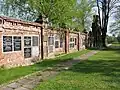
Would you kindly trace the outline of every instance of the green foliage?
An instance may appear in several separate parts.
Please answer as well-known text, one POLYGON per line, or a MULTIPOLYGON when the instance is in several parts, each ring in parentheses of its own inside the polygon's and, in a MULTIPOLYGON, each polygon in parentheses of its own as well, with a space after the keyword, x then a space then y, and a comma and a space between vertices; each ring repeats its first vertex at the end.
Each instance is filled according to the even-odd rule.
POLYGON ((75 9, 76 13, 74 17, 74 19, 73 26, 77 29, 83 31, 85 29, 90 30, 92 22, 92 18, 93 14, 92 10, 93 6, 94 8, 95 0, 89 0, 91 1, 85 0, 80 0, 76 6, 75 9))
POLYGON ((36 18, 38 18, 38 16, 42 14, 45 17, 43 18, 48 18, 49 23, 50 23, 55 27, 68 27, 74 29, 80 30, 89 29, 91 28, 91 23, 90 23, 92 19, 92 8, 94 4, 95 0, 5 0, 5 7, 6 5, 10 13, 5 15, 15 17, 22 19, 31 21, 35 21, 36 18))
POLYGON ((117 38, 114 36, 107 36, 106 40, 107 38, 107 43, 110 44, 114 42, 117 42, 117 38))
POLYGON ((118 42, 120 43, 120 32, 117 37, 118 42))
MULTIPOLYGON (((115 20, 112 24, 111 22, 110 29, 111 33, 116 34, 120 33, 120 4, 117 4, 116 10, 115 8, 114 10, 116 11, 113 12, 114 16, 114 20, 115 20)), ((118 1, 119 1, 120 0, 118 0, 118 1)))
POLYGON ((23 14, 27 16, 26 19, 30 19, 27 17, 32 16, 37 17, 42 14, 45 17, 43 18, 48 18, 49 22, 51 22, 53 24, 59 25, 59 24, 68 22, 71 18, 72 20, 72 10, 75 4, 76 4, 76 0, 6 0, 6 5, 13 6, 11 7, 15 7, 17 8, 15 9, 19 11, 19 15, 20 19, 22 17, 24 17, 23 14))

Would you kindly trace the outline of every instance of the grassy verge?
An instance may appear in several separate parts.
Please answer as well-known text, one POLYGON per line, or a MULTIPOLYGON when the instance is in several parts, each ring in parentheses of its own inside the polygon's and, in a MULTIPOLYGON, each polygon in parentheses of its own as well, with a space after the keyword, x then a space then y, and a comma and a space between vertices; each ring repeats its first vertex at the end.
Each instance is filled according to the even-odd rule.
POLYGON ((120 48, 120 43, 116 43, 118 44, 112 44, 112 46, 119 46, 120 48))
POLYGON ((35 90, 120 90, 120 50, 116 49, 117 50, 112 49, 108 49, 108 50, 101 51, 95 55, 91 57, 86 61, 81 62, 78 64, 74 66, 69 70, 68 71, 64 71, 59 75, 56 77, 40 84, 35 90))
POLYGON ((0 69, 0 84, 2 84, 10 81, 13 80, 17 79, 21 77, 35 72, 38 71, 45 69, 45 68, 54 66, 54 65, 63 61, 69 60, 75 57, 77 57, 82 54, 84 54, 90 51, 88 50, 82 50, 84 51, 80 51, 78 52, 72 53, 59 57, 52 59, 44 60, 44 61, 30 66, 20 67, 9 69, 0 69))

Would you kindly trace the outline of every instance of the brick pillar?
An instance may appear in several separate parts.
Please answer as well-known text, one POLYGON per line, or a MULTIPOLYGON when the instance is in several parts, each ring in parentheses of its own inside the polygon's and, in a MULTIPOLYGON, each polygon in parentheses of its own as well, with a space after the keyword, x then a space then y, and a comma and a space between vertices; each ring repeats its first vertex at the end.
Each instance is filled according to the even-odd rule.
POLYGON ((41 59, 44 59, 44 48, 43 50, 44 46, 43 43, 44 39, 43 41, 44 34, 43 36, 44 30, 42 26, 41 29, 41 59))
POLYGON ((65 53, 68 53, 69 51, 69 30, 66 30, 65 33, 65 53))
POLYGON ((78 32, 78 51, 80 51, 80 32, 78 32))

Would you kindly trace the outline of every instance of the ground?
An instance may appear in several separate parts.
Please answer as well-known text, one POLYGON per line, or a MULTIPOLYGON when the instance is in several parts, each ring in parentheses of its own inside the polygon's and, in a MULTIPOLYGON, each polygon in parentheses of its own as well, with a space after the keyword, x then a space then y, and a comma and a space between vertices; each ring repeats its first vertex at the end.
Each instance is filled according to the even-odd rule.
POLYGON ((52 59, 44 60, 43 62, 37 63, 33 65, 29 66, 21 67, 9 69, 0 68, 0 85, 4 83, 8 83, 8 82, 19 78, 35 72, 44 70, 45 69, 49 67, 52 67, 57 64, 61 62, 73 59, 75 57, 77 57, 90 51, 91 50, 82 50, 84 51, 80 51, 78 52, 72 53, 65 55, 52 59))
MULTIPOLYGON (((45 60, 44 62, 35 64, 35 65, 23 67, 15 68, 11 69, 7 69, 1 68, 0 73, 0 84, 2 84, 10 81, 21 77, 32 73, 34 72, 41 71, 50 67, 54 69, 55 68, 59 69, 59 63, 64 64, 65 66, 71 63, 70 67, 70 68, 60 70, 56 77, 56 75, 46 80, 42 79, 42 78, 51 72, 51 70, 49 71, 45 71, 42 73, 38 73, 40 74, 34 77, 39 77, 40 77, 40 81, 43 80, 43 81, 37 84, 38 86, 34 88, 34 90, 115 90, 120 90, 120 49, 119 45, 115 45, 111 47, 104 50, 86 50, 69 54, 60 57, 54 58, 56 59, 45 60), (96 55, 90 56, 92 55, 91 52, 99 52, 97 53, 98 54, 94 53, 96 55), (78 59, 74 60, 75 57, 82 57, 81 59, 78 59), (77 60, 77 64, 76 65, 76 60, 77 60), (65 62, 69 62, 67 63, 65 64, 65 62), (72 64, 73 63, 75 63, 75 65, 72 64), (72 65, 74 66, 71 67, 71 65, 72 65), (79 63, 78 60, 80 61, 79 63)), ((18 85, 18 82, 14 82, 16 83, 8 84, 7 87, 16 87, 18 86, 23 88, 24 86, 25 85, 18 85)), ((33 84, 29 85, 27 85, 27 88, 29 88, 29 86, 33 86, 33 84)), ((24 81, 28 79, 26 79, 21 80, 24 81)), ((37 82, 39 80, 36 78, 37 82)), ((26 85, 27 83, 26 81, 26 83, 24 82, 26 85)), ((33 89, 29 89, 30 90, 33 90, 33 89)), ((34 80, 34 79, 35 78, 31 79, 34 80)), ((25 88, 24 89, 29 90, 27 89, 25 88)), ((15 89, 10 89, 13 90, 15 89)))
POLYGON ((40 84, 39 86, 34 89, 37 90, 120 90, 120 49, 112 49, 108 48, 110 49, 100 51, 95 55, 89 58, 88 60, 80 62, 79 64, 73 66, 73 67, 66 71, 64 71, 61 73, 56 77, 40 84))

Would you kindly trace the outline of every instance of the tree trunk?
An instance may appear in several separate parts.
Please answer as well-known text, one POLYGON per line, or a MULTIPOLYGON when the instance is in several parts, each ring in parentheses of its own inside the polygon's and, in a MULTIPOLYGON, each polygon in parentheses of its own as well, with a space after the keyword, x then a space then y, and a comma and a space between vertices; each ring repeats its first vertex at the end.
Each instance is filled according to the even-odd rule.
POLYGON ((102 35, 102 47, 106 47, 105 38, 106 40, 106 35, 102 35))
POLYGON ((102 33, 102 47, 106 47, 104 48, 108 47, 106 45, 106 28, 103 28, 102 33))

